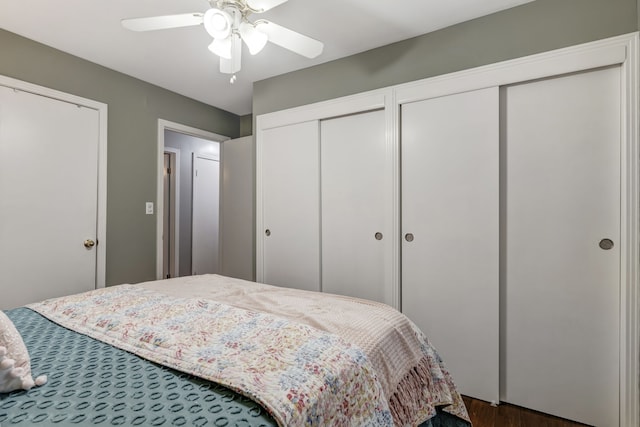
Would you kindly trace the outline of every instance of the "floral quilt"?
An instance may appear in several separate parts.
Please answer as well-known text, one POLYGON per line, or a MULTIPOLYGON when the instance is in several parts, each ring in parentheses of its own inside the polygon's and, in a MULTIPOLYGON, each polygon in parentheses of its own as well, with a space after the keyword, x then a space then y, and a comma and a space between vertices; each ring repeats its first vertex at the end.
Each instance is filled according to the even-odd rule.
POLYGON ((261 403, 281 426, 325 425, 338 426, 394 426, 393 417, 379 380, 365 352, 340 336, 272 314, 244 309, 207 299, 177 297, 132 285, 121 285, 33 304, 29 307, 62 326, 105 342, 160 364, 222 384, 261 403))

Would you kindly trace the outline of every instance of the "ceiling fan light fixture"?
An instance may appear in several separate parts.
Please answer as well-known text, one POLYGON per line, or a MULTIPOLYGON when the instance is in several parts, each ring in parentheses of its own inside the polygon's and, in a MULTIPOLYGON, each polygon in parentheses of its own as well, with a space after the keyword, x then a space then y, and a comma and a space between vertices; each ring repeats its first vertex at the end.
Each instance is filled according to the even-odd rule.
POLYGON ((231 33, 233 20, 228 12, 215 8, 211 8, 204 14, 203 23, 206 30, 214 39, 222 39, 227 38, 231 33))
POLYGON ((222 58, 231 59, 232 53, 232 43, 230 38, 219 39, 217 38, 207 47, 211 52, 222 58))
POLYGON ((254 55, 260 52, 265 46, 268 40, 268 36, 264 33, 256 29, 254 25, 248 22, 242 22, 239 26, 239 31, 242 39, 247 46, 251 55, 254 55))
POLYGON ((264 19, 249 21, 248 16, 255 13, 263 13, 289 0, 207 0, 212 7, 204 13, 196 12, 140 18, 124 19, 121 24, 126 28, 135 31, 147 31, 203 25, 213 40, 208 47, 210 51, 219 57, 220 67, 220 72, 234 75, 231 82, 235 81, 235 74, 241 70, 242 43, 246 44, 251 55, 257 55, 265 46, 269 42, 308 58, 315 58, 321 54, 324 46, 322 42, 264 19))

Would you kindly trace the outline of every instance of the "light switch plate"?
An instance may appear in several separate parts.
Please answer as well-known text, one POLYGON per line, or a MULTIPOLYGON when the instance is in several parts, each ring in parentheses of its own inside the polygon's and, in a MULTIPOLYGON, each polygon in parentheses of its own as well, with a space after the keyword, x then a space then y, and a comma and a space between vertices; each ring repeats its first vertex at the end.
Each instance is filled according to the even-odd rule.
POLYGON ((147 216, 148 215, 152 215, 154 212, 154 206, 153 202, 146 202, 145 207, 147 216))

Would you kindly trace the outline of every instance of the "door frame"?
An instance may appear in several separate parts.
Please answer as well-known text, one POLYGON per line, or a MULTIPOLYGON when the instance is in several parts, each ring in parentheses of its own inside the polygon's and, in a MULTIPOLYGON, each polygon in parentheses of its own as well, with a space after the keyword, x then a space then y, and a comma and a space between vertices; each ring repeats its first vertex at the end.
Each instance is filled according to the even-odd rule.
MULTIPOLYGON (((170 182, 170 191, 173 190, 173 197, 171 201, 171 210, 174 216, 170 216, 170 222, 169 226, 170 232, 173 236, 171 243, 171 249, 174 253, 173 262, 173 271, 170 267, 169 273, 172 278, 178 276, 179 270, 179 251, 180 247, 179 243, 180 231, 180 182, 180 156, 181 150, 173 147, 164 147, 164 153, 170 156, 171 173, 170 182)), ((164 202, 163 204, 162 220, 164 226, 164 202)), ((164 270, 162 274, 164 278, 164 270)))
POLYGON ((98 112, 99 127, 98 132, 98 157, 97 172, 98 176, 97 195, 96 242, 96 258, 95 288, 104 288, 106 277, 106 248, 107 180, 107 126, 108 108, 107 104, 63 92, 42 86, 0 75, 0 85, 8 88, 58 100, 79 106, 92 109, 98 112))
MULTIPOLYGON (((163 279, 163 241, 164 195, 163 174, 164 164, 165 140, 164 135, 166 130, 172 131, 219 143, 222 145, 223 142, 230 139, 230 137, 218 134, 200 129, 163 119, 158 119, 157 136, 157 153, 156 160, 157 164, 156 195, 156 279, 163 279)), ((221 149, 220 156, 220 163, 222 166, 223 158, 223 154, 221 149)), ((179 266, 179 259, 176 259, 176 266, 179 266)), ((218 243, 222 248, 222 239, 218 243)), ((178 247, 175 252, 178 253, 178 247)), ((178 230, 178 225, 175 230, 178 230)))

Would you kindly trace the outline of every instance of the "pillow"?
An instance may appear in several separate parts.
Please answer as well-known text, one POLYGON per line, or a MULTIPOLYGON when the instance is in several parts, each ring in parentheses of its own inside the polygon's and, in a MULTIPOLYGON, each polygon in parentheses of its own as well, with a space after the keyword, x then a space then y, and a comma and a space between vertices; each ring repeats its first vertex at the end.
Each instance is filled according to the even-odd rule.
POLYGON ((20 334, 16 329, 13 323, 4 312, 0 311, 0 393, 3 393, 21 389, 27 390, 31 388, 35 385, 43 385, 47 380, 45 375, 40 376, 33 380, 31 373, 30 359, 28 352, 20 334))

